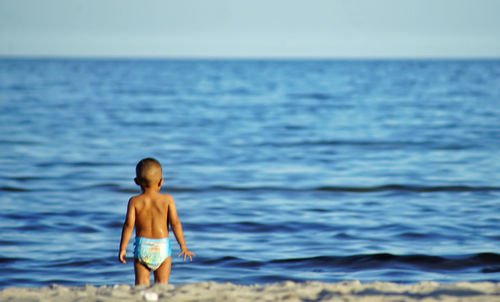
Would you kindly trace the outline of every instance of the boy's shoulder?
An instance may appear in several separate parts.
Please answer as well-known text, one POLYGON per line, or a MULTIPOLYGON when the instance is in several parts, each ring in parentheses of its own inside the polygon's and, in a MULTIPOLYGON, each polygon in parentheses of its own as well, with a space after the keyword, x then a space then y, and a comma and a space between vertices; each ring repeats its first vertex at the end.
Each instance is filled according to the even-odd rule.
POLYGON ((139 194, 137 195, 132 196, 129 198, 129 202, 133 202, 144 198, 144 194, 139 194))
MULTIPOLYGON (((173 202, 173 198, 170 194, 164 193, 160 193, 158 192, 155 197, 161 200, 169 202, 173 202)), ((139 202, 147 198, 147 195, 143 193, 136 195, 130 197, 129 202, 132 203, 139 202)))
POLYGON ((173 198, 170 194, 166 193, 158 193, 159 196, 169 202, 173 202, 173 198))

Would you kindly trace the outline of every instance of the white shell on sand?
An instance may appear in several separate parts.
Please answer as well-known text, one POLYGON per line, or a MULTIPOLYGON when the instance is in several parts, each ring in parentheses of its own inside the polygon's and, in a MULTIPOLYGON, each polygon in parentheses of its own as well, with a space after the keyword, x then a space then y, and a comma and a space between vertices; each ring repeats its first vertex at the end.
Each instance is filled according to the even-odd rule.
POLYGON ((143 292, 142 294, 143 298, 147 301, 158 301, 158 294, 154 292, 143 292))
POLYGON ((0 301, 108 301, 112 302, 125 301, 174 301, 178 302, 189 301, 286 301, 290 302, 303 301, 381 301, 424 301, 428 302, 437 301, 445 302, 458 301, 500 302, 500 283, 484 282, 477 282, 473 283, 465 282, 442 284, 434 282, 424 282, 413 284, 400 284, 385 282, 362 283, 355 281, 336 283, 309 282, 298 283, 289 281, 265 285, 251 285, 245 286, 228 283, 202 282, 204 283, 177 285, 165 285, 159 284, 148 287, 140 286, 120 285, 95 287, 90 285, 78 287, 70 287, 55 285, 38 288, 23 288, 11 287, 0 290, 0 301))

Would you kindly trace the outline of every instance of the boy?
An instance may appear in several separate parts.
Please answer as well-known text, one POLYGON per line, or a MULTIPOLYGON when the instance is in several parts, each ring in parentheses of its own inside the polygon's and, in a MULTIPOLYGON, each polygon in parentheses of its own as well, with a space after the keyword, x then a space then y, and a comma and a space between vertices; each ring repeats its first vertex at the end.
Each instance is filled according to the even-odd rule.
POLYGON ((137 165, 135 183, 141 187, 142 194, 130 198, 128 205, 126 217, 122 231, 119 255, 119 261, 125 263, 126 248, 135 225, 136 232, 135 236, 134 263, 135 285, 150 285, 150 271, 153 270, 155 283, 168 283, 171 267, 171 252, 168 227, 169 223, 181 249, 179 256, 184 255, 184 262, 188 256, 191 261, 194 254, 188 250, 185 243, 181 224, 178 218, 174 201, 170 195, 158 193, 163 183, 161 164, 155 159, 151 158, 144 158, 137 165))

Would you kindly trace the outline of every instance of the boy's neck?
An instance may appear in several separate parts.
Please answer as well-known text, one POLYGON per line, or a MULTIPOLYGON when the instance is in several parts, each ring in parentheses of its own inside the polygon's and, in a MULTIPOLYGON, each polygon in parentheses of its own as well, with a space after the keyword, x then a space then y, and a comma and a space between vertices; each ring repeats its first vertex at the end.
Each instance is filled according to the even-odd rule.
POLYGON ((141 190, 143 194, 151 194, 158 193, 160 190, 160 188, 145 188, 141 186, 141 190))

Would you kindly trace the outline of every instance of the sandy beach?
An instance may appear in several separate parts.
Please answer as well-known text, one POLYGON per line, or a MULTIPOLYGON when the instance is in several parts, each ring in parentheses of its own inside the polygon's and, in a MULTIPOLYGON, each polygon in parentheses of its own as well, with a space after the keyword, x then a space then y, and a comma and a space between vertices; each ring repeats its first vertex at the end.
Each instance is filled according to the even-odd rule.
POLYGON ((29 288, 11 287, 0 290, 0 301, 145 301, 285 301, 429 301, 500 301, 500 283, 484 282, 471 283, 467 282, 444 284, 432 282, 423 282, 415 284, 400 284, 384 282, 362 283, 355 281, 336 283, 327 283, 315 282, 297 283, 289 281, 274 284, 245 286, 225 283, 206 282, 202 283, 181 285, 155 285, 147 287, 125 285, 103 286, 98 287, 90 285, 78 287, 71 287, 55 285, 38 288, 29 288))

